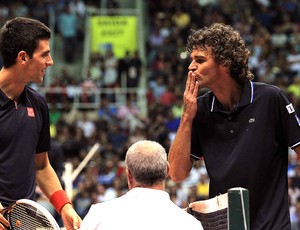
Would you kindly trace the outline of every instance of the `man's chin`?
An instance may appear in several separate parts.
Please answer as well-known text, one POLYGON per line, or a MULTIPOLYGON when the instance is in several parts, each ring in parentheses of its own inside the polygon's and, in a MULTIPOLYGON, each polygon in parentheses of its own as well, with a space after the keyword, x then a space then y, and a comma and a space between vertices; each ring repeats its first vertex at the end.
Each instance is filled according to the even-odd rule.
POLYGON ((40 77, 42 78, 37 78, 33 81, 31 82, 34 83, 38 84, 43 83, 44 79, 44 77, 40 77))
POLYGON ((39 81, 37 82, 35 83, 42 83, 44 80, 45 74, 37 80, 39 81))

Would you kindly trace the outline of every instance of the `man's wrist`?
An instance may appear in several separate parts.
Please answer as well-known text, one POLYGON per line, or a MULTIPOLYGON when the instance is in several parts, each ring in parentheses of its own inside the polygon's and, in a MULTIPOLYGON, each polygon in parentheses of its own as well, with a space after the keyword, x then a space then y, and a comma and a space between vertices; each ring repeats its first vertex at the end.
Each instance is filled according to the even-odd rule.
POLYGON ((67 204, 71 204, 71 202, 66 193, 64 190, 59 190, 55 192, 51 195, 50 199, 50 202, 58 213, 60 214, 63 207, 67 204))

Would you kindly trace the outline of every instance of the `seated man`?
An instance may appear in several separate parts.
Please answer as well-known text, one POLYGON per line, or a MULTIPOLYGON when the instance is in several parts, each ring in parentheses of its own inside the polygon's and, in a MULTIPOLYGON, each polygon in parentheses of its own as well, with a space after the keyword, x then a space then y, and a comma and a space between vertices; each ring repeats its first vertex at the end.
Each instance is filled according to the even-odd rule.
POLYGON ((92 205, 88 213, 85 217, 81 225, 81 230, 108 230, 115 229, 148 230, 159 229, 164 230, 168 229, 177 230, 181 229, 198 230, 203 229, 201 223, 192 216, 174 204, 170 199, 169 194, 165 191, 165 181, 168 175, 169 167, 167 160, 167 155, 165 150, 159 143, 152 141, 145 140, 139 141, 132 145, 127 151, 125 160, 128 185, 129 191, 124 195, 118 198, 102 203, 92 205))

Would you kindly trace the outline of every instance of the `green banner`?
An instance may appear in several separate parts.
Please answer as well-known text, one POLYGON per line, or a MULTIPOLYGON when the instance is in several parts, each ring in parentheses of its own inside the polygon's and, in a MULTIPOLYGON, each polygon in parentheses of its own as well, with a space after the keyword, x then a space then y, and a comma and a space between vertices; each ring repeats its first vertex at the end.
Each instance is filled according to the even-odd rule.
POLYGON ((137 38, 137 16, 92 16, 90 20, 91 30, 91 53, 98 52, 104 54, 107 49, 111 48, 115 56, 119 58, 122 58, 127 50, 131 53, 137 50, 138 45, 137 38))

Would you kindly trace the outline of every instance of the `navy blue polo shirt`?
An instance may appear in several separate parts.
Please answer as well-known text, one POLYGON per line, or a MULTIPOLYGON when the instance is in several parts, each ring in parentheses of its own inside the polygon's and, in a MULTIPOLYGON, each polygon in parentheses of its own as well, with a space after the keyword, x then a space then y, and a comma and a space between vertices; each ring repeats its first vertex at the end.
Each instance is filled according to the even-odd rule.
POLYGON ((35 199, 36 180, 35 161, 35 154, 50 150, 49 112, 45 98, 37 92, 28 86, 27 85, 21 95, 17 106, 0 89, 0 201, 3 205, 7 205, 16 200, 22 198, 35 199))
POLYGON ((225 193, 232 187, 243 187, 249 189, 250 225, 251 229, 290 229, 290 224, 287 179, 288 155, 288 146, 294 147, 300 144, 300 133, 299 120, 291 103, 279 88, 262 83, 247 82, 243 88, 242 96, 238 105, 233 112, 224 111, 216 97, 210 92, 198 98, 198 110, 193 122, 191 150, 191 156, 196 160, 203 157, 210 177, 210 197, 225 193))

